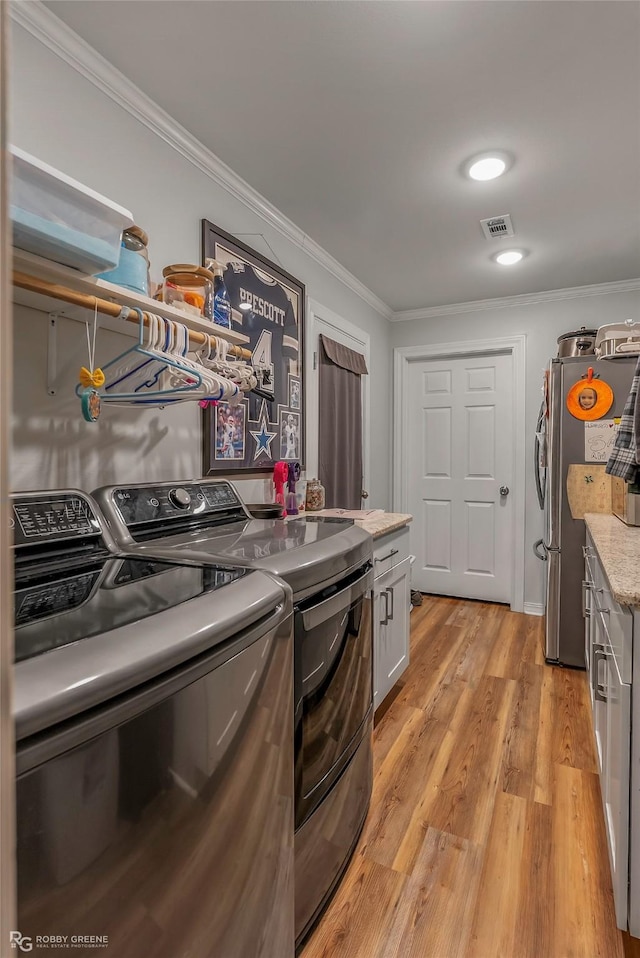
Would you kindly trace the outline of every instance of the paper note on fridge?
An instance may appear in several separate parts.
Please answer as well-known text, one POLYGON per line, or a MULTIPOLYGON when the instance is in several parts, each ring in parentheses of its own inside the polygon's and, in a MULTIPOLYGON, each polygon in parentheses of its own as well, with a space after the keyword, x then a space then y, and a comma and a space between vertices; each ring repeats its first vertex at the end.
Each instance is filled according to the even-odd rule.
POLYGON ((585 462, 607 462, 611 454, 616 433, 619 426, 619 420, 609 419, 602 419, 594 421, 588 421, 584 423, 584 435, 585 439, 584 452, 585 462))

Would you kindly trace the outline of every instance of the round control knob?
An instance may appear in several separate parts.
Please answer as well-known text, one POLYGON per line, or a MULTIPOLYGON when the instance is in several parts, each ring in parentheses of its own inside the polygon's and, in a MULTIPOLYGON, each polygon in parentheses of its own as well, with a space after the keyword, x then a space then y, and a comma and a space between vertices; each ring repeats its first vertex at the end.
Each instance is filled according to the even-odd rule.
POLYGON ((188 508, 191 503, 191 497, 189 493, 186 489, 180 487, 170 490, 168 496, 169 500, 176 508, 184 509, 188 508))

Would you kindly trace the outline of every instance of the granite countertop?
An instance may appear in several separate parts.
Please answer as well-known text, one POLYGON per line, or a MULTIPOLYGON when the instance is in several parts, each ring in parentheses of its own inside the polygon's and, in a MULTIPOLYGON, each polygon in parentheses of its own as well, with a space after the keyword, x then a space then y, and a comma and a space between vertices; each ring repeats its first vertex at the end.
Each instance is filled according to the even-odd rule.
POLYGON ((383 512, 381 515, 373 516, 367 519, 361 520, 355 520, 358 525, 371 534, 374 540, 381 538, 386 535, 399 530, 409 524, 412 520, 413 516, 409 514, 383 512))
MULTIPOLYGON (((385 512, 381 510, 377 510, 375 514, 363 519, 354 518, 355 524, 359 526, 371 534, 374 540, 401 529, 412 521, 413 516, 409 514, 404 514, 385 512)), ((319 512, 309 513, 315 515, 336 515, 336 510, 324 510, 319 512)), ((344 518, 351 517, 351 513, 344 518)))
POLYGON ((600 560, 615 598, 621 605, 640 605, 640 527, 628 526, 612 514, 585 514, 585 522, 591 535, 600 560))

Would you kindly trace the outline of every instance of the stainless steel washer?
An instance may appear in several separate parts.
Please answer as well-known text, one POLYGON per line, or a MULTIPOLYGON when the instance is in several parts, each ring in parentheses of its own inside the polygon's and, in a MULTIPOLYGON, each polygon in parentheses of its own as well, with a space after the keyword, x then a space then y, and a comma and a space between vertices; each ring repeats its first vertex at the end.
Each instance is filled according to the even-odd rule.
POLYGON ((372 781, 372 641, 371 592, 372 537, 349 521, 307 515, 290 521, 253 519, 233 486, 225 481, 204 480, 187 482, 101 488, 93 492, 119 548, 136 555, 155 556, 198 562, 223 561, 268 571, 286 580, 294 592, 295 798, 295 854, 296 944, 303 941, 334 890, 355 847, 369 804, 372 781))
MULTIPOLYGON (((15 708, 17 758, 18 928, 32 942, 34 955, 51 953, 36 936, 95 936, 118 958, 149 956, 228 958, 292 956, 294 951, 293 879, 292 614, 290 590, 268 575, 227 564, 188 565, 131 556, 116 558, 92 502, 79 491, 31 493, 12 498, 15 550, 15 708)), ((95 954, 95 944, 73 948, 78 955, 95 954)))

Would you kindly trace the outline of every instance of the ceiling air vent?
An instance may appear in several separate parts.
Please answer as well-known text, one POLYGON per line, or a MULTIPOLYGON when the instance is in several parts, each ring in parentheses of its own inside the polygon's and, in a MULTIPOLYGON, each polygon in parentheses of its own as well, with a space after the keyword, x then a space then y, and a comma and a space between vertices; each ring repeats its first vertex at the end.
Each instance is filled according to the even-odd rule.
POLYGON ((509 237, 514 235, 514 231, 510 216, 509 214, 504 214, 479 221, 486 239, 491 239, 504 236, 509 237))

